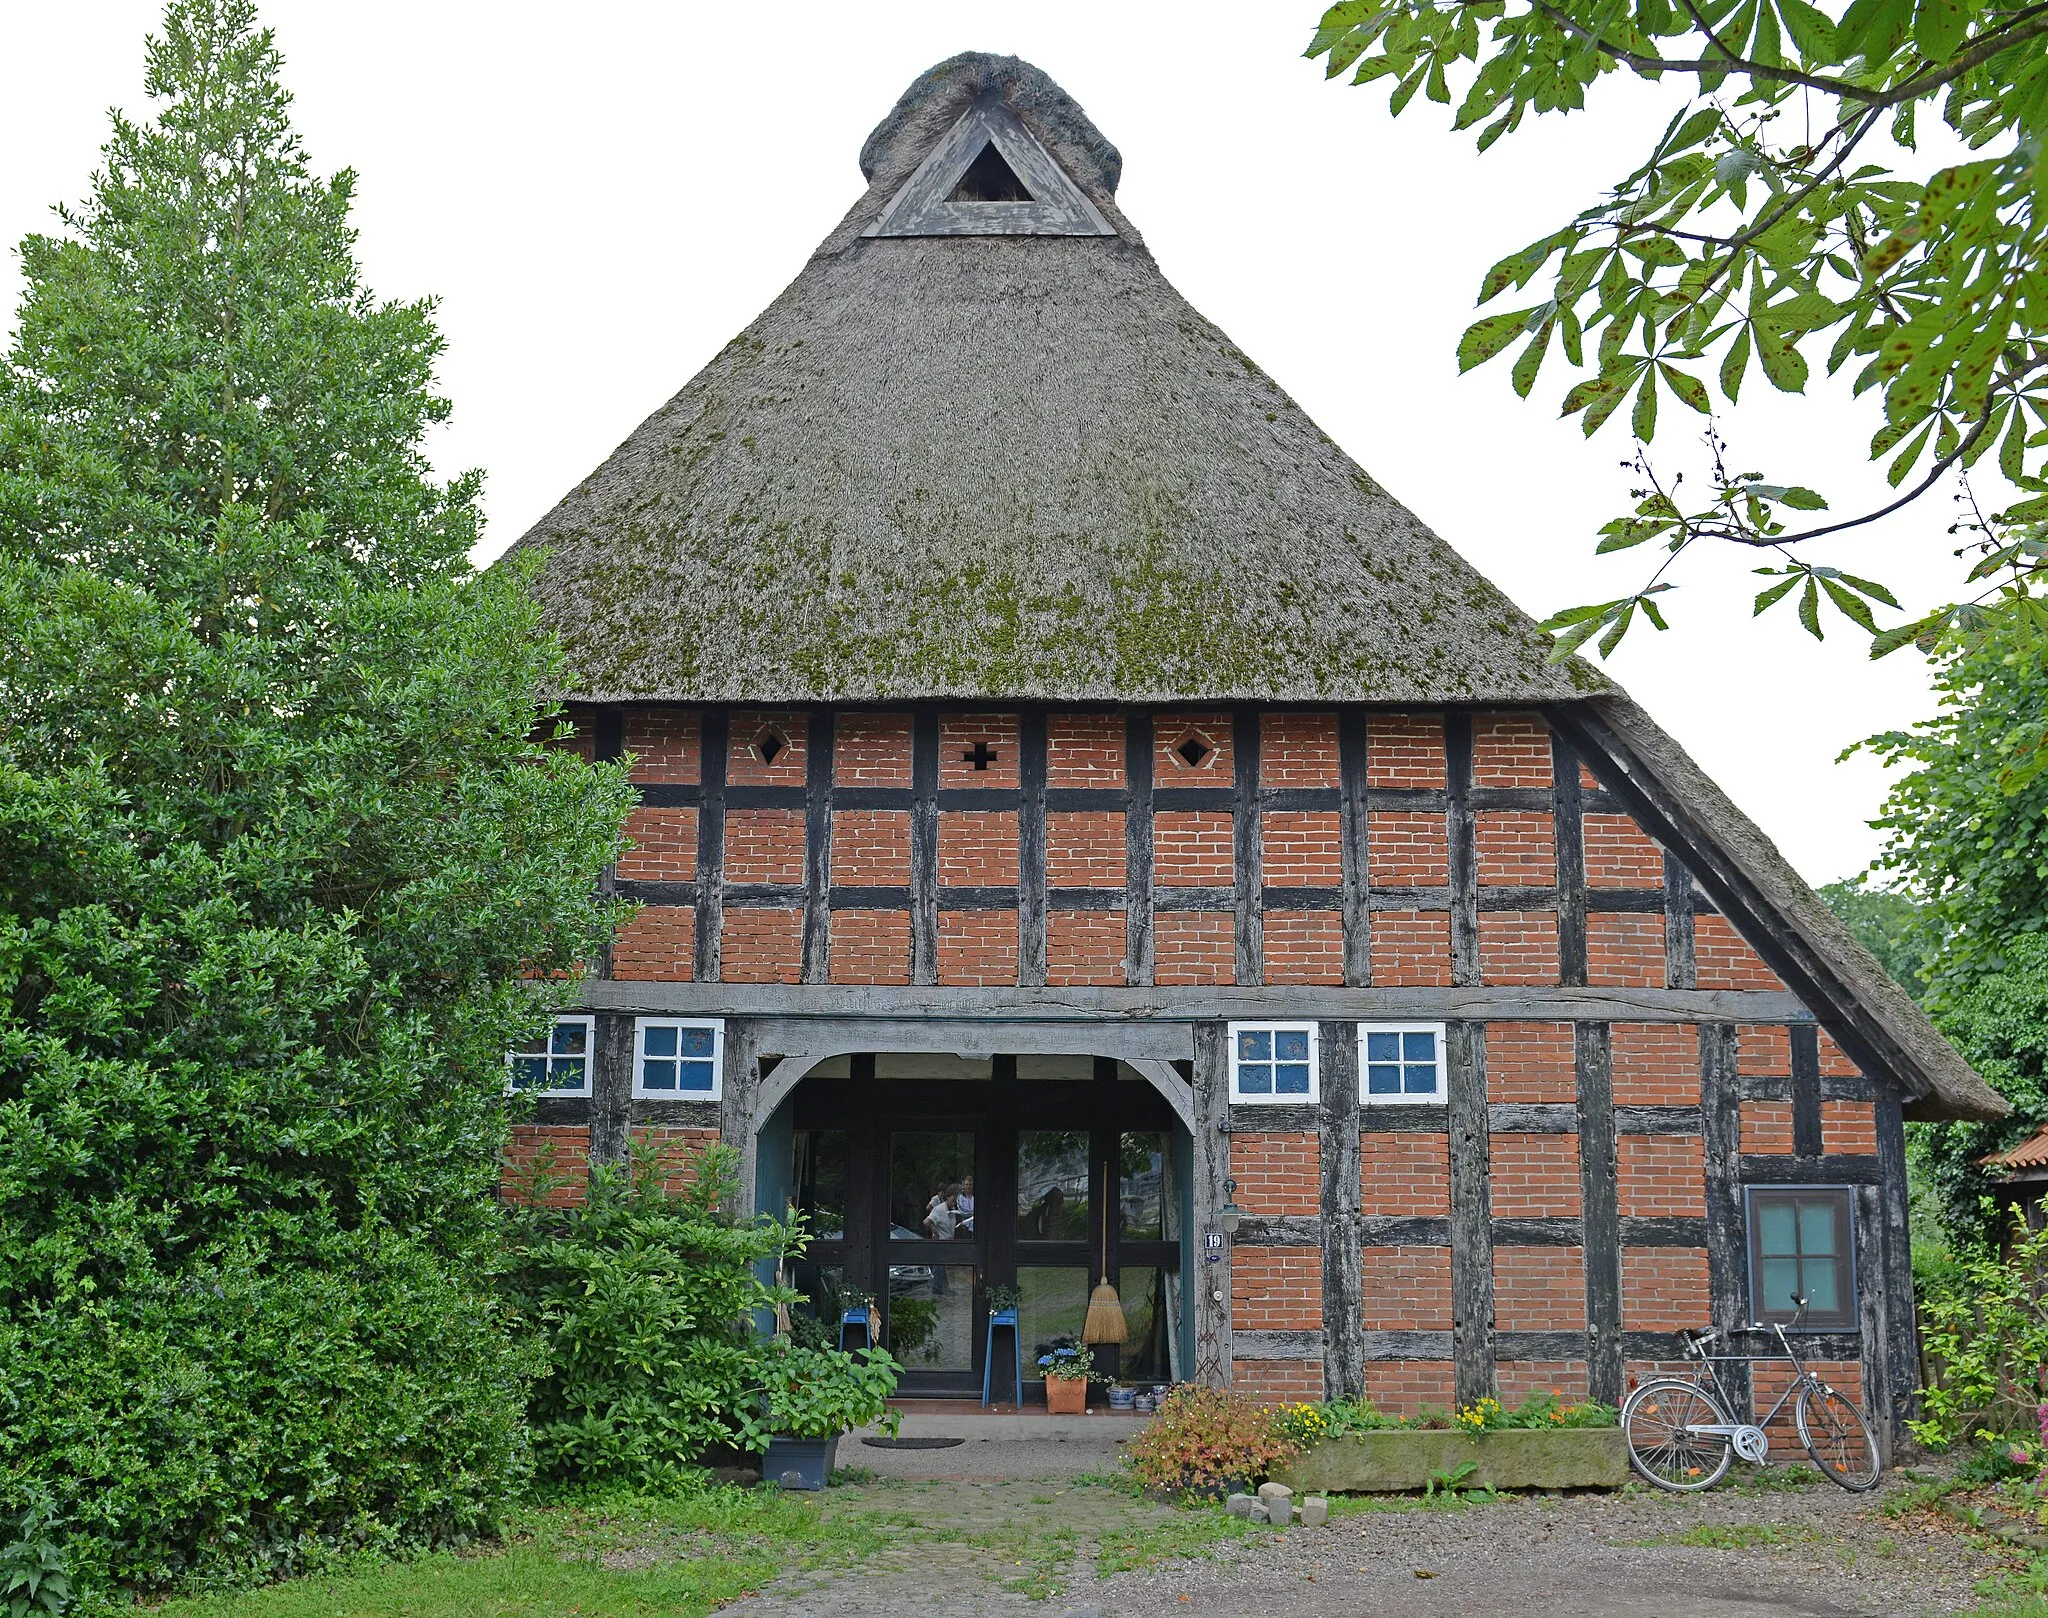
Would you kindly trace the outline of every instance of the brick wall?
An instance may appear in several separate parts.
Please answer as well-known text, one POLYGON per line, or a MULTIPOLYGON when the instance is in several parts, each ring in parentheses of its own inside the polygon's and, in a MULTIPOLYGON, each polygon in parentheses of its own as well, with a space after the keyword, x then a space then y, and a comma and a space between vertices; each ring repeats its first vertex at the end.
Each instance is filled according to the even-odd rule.
POLYGON ((1234 918, 1226 912, 1167 912, 1154 916, 1155 978, 1160 985, 1225 985, 1235 980, 1234 918))
POLYGON ((1317 1134, 1307 1133, 1242 1130, 1232 1132, 1228 1145, 1229 1175, 1238 1182, 1237 1200, 1247 1213, 1263 1217, 1317 1214, 1320 1210, 1320 1143, 1317 1134))
POLYGON ((1319 1249, 1310 1247, 1238 1247, 1231 1254, 1232 1330, 1315 1330, 1322 1326, 1322 1257, 1319 1249))
POLYGON ((1624 1330, 1669 1332, 1706 1327, 1711 1317, 1708 1256, 1704 1249, 1658 1248, 1624 1248, 1622 1256, 1622 1321, 1624 1330))
POLYGON ((1363 1254, 1363 1318, 1368 1329, 1395 1330, 1449 1330, 1452 1324, 1451 1251, 1448 1247, 1367 1248, 1363 1254))
POLYGON ((1016 984, 1020 925, 1016 910, 1002 911, 941 911, 938 917, 938 980, 944 986, 999 986, 1016 984))
POLYGON ((903 810, 840 810, 833 815, 831 858, 831 879, 835 884, 859 887, 907 886, 910 880, 910 814, 903 810))
POLYGON ((1553 774, 1552 748, 1548 729, 1539 718, 1527 715, 1499 714, 1480 716, 1473 724, 1473 784, 1486 787, 1549 787, 1553 774))
POLYGON ((1703 1216, 1705 1211, 1705 1152, 1702 1137, 1686 1135, 1623 1135, 1617 1138, 1618 1211, 1622 1216, 1661 1217, 1703 1216))
POLYGON ((662 1190, 674 1195, 695 1183, 702 1153, 720 1142, 719 1132, 709 1129, 642 1125, 634 1127, 631 1133, 634 1145, 639 1149, 651 1151, 660 1167, 662 1190))
POLYGON ((1264 978, 1268 984, 1305 983, 1335 985, 1344 982, 1344 933, 1341 913, 1330 911, 1276 911, 1266 914, 1264 925, 1264 978))
POLYGON ((727 813, 724 859, 726 881, 737 884, 800 884, 804 879, 805 845, 805 820, 802 811, 774 809, 734 809, 727 813))
POLYGON ((589 1127, 522 1124, 513 1126, 501 1160, 501 1190, 508 1200, 556 1207, 580 1205, 587 1192, 589 1127))
POLYGON ((1571 1399, 1583 1399, 1589 1394, 1589 1373, 1585 1361, 1502 1361, 1497 1364, 1496 1375, 1501 1402, 1512 1407, 1535 1394, 1549 1394, 1571 1399))
POLYGON ((904 911, 848 910, 836 911, 832 917, 828 974, 833 983, 860 984, 907 984, 910 980, 910 916, 904 911))
POLYGON ((1262 817, 1264 883, 1269 886, 1337 886, 1342 880, 1341 825, 1338 813, 1315 811, 1267 811, 1262 817))
POLYGON ((1577 1217, 1581 1210, 1581 1187, 1578 1138, 1575 1134, 1519 1134, 1501 1133, 1490 1136, 1492 1212, 1499 1217, 1577 1217))
POLYGON ((907 714, 838 714, 835 725, 834 783, 851 787, 907 788, 911 783, 911 720, 907 714))
POLYGON ((1448 882, 1447 823, 1442 815, 1389 811, 1368 814, 1368 866, 1372 884, 1392 886, 1441 886, 1448 882))
POLYGON ((1054 912, 1047 917, 1047 976, 1049 985, 1121 985, 1125 980, 1124 966, 1127 944, 1127 922, 1121 912, 1054 912))
POLYGON ((1127 871, 1126 817, 1120 812, 1081 811, 1049 813, 1046 836, 1048 885, 1052 887, 1123 887, 1127 871))
POLYGON ((1484 912, 1479 917, 1479 951, 1482 982, 1489 985, 1537 985, 1558 983, 1560 972, 1556 914, 1547 912, 1484 912))
POLYGON ((641 909, 616 936, 613 947, 613 974, 617 979, 640 981, 688 981, 693 975, 695 927, 694 907, 649 905, 641 909))
POLYGON ((1381 1410, 1398 1416, 1413 1416, 1426 1406, 1448 1411, 1454 1404, 1454 1374, 1451 1365, 1442 1361, 1393 1360, 1368 1363, 1366 1370, 1366 1396, 1381 1410))
POLYGON ((1695 1026, 1684 1024, 1617 1024, 1611 1029, 1611 1056, 1614 1099, 1618 1105, 1696 1105, 1700 1102, 1698 1036, 1695 1026))
POLYGON ((1018 815, 1004 811, 943 812, 939 817, 938 870, 940 885, 950 887, 1015 887, 1018 880, 1018 815))
POLYGON ((625 749, 632 758, 631 779, 639 783, 691 783, 701 779, 700 722, 696 712, 686 708, 629 709, 623 717, 622 738, 625 749))
POLYGON ((1379 987, 1449 986, 1452 980, 1449 922, 1447 914, 1390 910, 1373 913, 1370 954, 1373 983, 1379 987))
POLYGON ((627 819, 626 833, 636 846, 620 855, 616 872, 622 879, 685 882, 695 880, 697 869, 697 811, 693 808, 643 807, 634 808, 627 819))
POLYGON ((1743 1154, 1792 1155, 1794 1148, 1793 1109, 1790 1102, 1746 1100, 1741 1105, 1740 1149, 1743 1154))
POLYGON ((1318 1360, 1238 1360, 1233 1362, 1232 1383, 1235 1389, 1265 1403, 1313 1403, 1322 1401, 1324 1387, 1322 1362, 1318 1360))
POLYGON ((1583 819, 1583 844, 1589 885, 1602 888, 1656 888, 1664 885, 1663 849, 1626 815, 1590 812, 1583 819))
POLYGON ((1498 1330, 1578 1330, 1586 1326, 1583 1249, 1576 1247, 1539 1247, 1499 1246, 1494 1253, 1495 1322, 1498 1330))
POLYGON ((1266 715, 1261 726, 1261 781, 1269 787, 1335 787, 1339 781, 1338 718, 1333 714, 1283 712, 1266 715))
POLYGON ((1371 787, 1444 789, 1448 777, 1441 718, 1433 714, 1373 716, 1368 721, 1368 783, 1371 787))
POLYGON ((1877 1150, 1875 1108, 1871 1102, 1823 1100, 1821 1106, 1823 1151, 1832 1154, 1875 1154, 1877 1150))
POLYGON ((1663 987, 1666 979, 1665 922, 1661 914, 1595 913, 1587 917, 1588 957, 1588 984, 1596 986, 1637 987, 1663 987))
POLYGON ((1154 817, 1155 881, 1164 886, 1230 886, 1234 879, 1234 837, 1232 817, 1227 813, 1197 812, 1161 812, 1154 817))
POLYGON ((1486 1069, 1489 1101, 1499 1103, 1545 1104, 1575 1104, 1577 1097, 1574 1036, 1570 1023, 1526 1023, 1506 1022, 1487 1025, 1486 1069))
POLYGON ((802 913, 796 909, 729 908, 724 912, 721 953, 722 981, 736 983, 798 983, 801 971, 802 913))
POLYGON ((1482 885, 1528 886, 1552 886, 1556 880, 1554 821, 1552 815, 1519 811, 1486 811, 1474 816, 1478 879, 1482 885))
POLYGON ((1368 1216, 1437 1216, 1449 1212, 1449 1172, 1447 1139, 1443 1134, 1399 1132, 1367 1132, 1361 1139, 1361 1213, 1368 1216))
POLYGON ((1048 786, 1059 788, 1121 789, 1125 784, 1125 727, 1119 714, 1051 714, 1047 721, 1048 755, 1048 786))

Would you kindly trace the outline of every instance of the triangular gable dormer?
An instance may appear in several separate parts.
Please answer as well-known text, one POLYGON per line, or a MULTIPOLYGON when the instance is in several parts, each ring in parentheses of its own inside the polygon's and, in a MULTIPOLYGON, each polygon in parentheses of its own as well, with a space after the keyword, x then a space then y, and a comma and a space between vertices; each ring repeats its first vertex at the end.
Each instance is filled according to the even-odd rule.
POLYGON ((863 234, 870 237, 1001 235, 1115 235, 1114 228, 1018 118, 998 97, 984 94, 946 134, 863 234))

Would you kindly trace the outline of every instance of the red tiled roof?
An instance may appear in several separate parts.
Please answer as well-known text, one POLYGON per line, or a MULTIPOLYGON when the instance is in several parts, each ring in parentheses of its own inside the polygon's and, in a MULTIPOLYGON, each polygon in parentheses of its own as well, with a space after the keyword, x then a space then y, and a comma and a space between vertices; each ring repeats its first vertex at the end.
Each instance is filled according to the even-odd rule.
POLYGON ((1983 1167, 2013 1170, 2048 1168, 2048 1126, 2044 1126, 2027 1139, 2004 1151, 1990 1154, 1978 1160, 1983 1167))

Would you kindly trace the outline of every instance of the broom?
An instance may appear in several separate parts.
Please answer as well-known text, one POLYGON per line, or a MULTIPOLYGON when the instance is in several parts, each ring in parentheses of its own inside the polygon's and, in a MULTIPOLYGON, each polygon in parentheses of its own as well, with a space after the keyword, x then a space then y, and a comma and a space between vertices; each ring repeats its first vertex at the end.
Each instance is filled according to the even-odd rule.
POLYGON ((1102 1278, 1090 1297, 1082 1337, 1085 1344, 1123 1344, 1127 1337, 1126 1321, 1117 1291, 1107 1278, 1106 1252, 1108 1220, 1111 1216, 1110 1189, 1110 1168, 1106 1167, 1104 1176, 1102 1278))

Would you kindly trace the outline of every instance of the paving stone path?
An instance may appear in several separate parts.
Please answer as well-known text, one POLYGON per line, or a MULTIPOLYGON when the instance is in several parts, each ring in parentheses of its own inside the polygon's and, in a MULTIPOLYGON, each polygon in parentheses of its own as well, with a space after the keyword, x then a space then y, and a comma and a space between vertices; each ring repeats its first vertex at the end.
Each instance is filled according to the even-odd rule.
POLYGON ((1496 1613, 1538 1618, 1936 1618, 1972 1604, 1974 1582, 2011 1564, 1925 1512, 1889 1517, 1882 1506, 1903 1484, 1874 1497, 1851 1497, 1820 1482, 1794 1490, 1721 1489, 1693 1500, 1642 1493, 1515 1497, 1454 1509, 1341 1502, 1329 1528, 1275 1532, 1151 1503, 1110 1486, 1111 1446, 988 1443, 946 1450, 842 1453, 841 1461, 874 1474, 830 1491, 824 1509, 886 1513, 894 1525, 887 1549, 855 1568, 789 1576, 724 1611, 738 1618, 962 1618, 1028 1612, 1050 1618, 1477 1618, 1496 1613))

